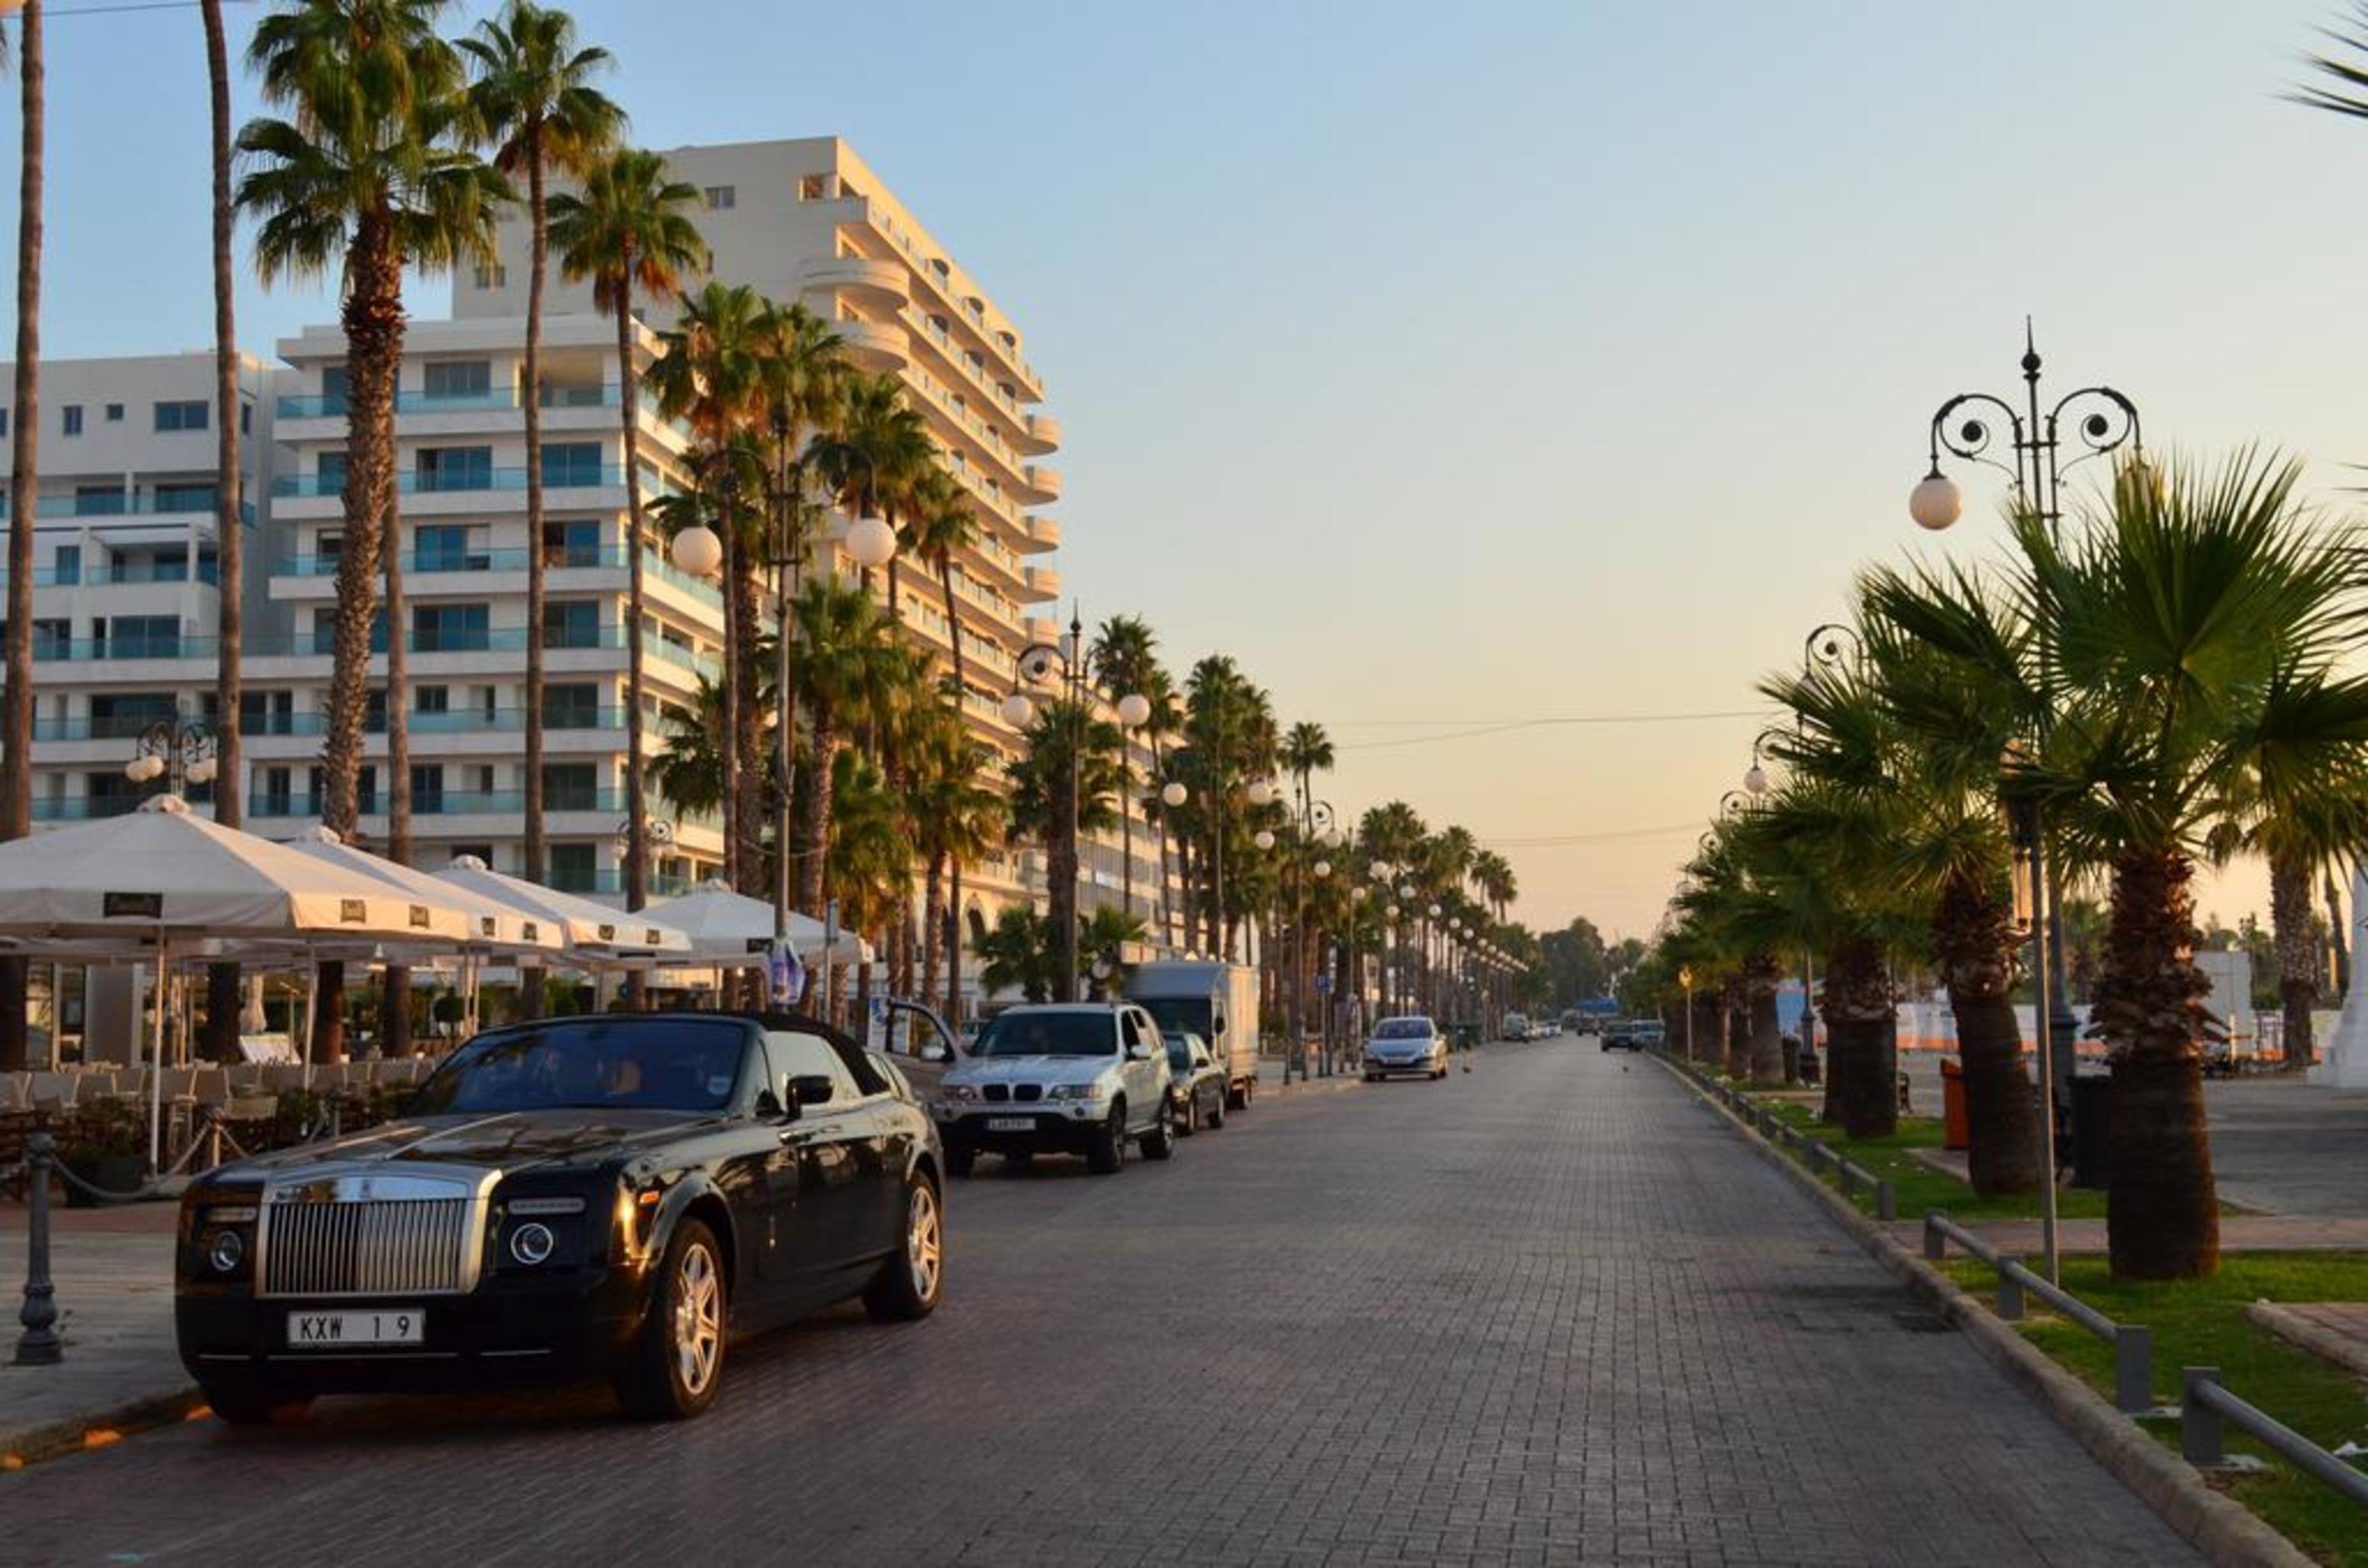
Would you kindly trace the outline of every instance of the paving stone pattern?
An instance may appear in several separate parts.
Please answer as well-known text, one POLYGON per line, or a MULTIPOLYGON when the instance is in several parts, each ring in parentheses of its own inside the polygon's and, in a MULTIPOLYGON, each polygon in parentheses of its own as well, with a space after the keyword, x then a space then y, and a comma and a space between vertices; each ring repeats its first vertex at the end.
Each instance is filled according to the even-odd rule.
POLYGON ((990 1161, 951 1193, 950 1301, 929 1323, 884 1330, 847 1311, 735 1350, 719 1406, 699 1424, 647 1428, 616 1419, 601 1392, 324 1402, 302 1425, 253 1434, 197 1423, 0 1480, 10 1562, 668 1563, 1395 1565, 1502 1564, 2169 1563, 2195 1559, 2152 1515, 1652 1064, 1561 1041, 1488 1051, 1472 1074, 1275 1100, 1110 1179, 1052 1159, 1022 1173, 990 1161))

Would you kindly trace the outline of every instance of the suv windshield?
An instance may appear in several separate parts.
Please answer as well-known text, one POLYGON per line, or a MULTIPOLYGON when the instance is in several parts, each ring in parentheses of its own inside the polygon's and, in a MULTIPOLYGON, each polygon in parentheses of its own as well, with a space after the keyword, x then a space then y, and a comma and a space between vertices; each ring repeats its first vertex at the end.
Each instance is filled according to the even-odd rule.
POLYGON ((1044 1055, 1078 1056, 1106 1056, 1118 1054, 1117 1034, 1112 1017, 1107 1013, 1006 1013, 990 1021, 972 1053, 982 1058, 1044 1055))
POLYGON ((682 1019, 637 1019, 627 1021, 560 1021, 484 1036, 457 1051, 426 1083, 406 1108, 413 1115, 489 1113, 563 1108, 632 1108, 713 1111, 730 1105, 746 1051, 746 1030, 736 1022, 682 1019))
POLYGON ((1429 1020, 1418 1018, 1383 1019, 1376 1028, 1374 1038, 1382 1040, 1417 1040, 1427 1038, 1433 1032, 1429 1020))

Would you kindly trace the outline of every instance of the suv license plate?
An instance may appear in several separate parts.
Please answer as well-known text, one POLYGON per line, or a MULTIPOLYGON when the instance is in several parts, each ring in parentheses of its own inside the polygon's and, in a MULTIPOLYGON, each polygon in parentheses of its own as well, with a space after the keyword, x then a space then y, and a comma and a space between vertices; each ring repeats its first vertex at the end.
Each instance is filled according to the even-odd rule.
POLYGON ((424 1343, 424 1310, 413 1308, 359 1312, 290 1313, 288 1325, 288 1344, 292 1349, 335 1348, 351 1346, 416 1345, 424 1343))
POLYGON ((1035 1119, 1031 1117, 997 1117, 988 1119, 986 1125, 989 1131, 1031 1131, 1035 1130, 1035 1119))

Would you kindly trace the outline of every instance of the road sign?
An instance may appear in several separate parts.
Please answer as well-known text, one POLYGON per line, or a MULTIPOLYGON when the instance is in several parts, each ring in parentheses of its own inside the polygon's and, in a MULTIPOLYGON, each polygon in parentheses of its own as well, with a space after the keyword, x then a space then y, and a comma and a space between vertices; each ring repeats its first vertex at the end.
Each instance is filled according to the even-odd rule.
POLYGON ((1333 988, 1333 976, 1327 971, 1318 973, 1315 978, 1315 990, 1320 994, 1329 994, 1333 988))

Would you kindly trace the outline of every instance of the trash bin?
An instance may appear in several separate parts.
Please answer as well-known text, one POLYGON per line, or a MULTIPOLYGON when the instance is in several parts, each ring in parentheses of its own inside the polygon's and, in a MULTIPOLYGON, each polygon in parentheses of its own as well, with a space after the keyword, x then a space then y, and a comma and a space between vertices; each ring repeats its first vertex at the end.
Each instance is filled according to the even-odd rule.
POLYGON ((2109 1073, 2078 1074, 2071 1078, 2071 1153, 2074 1187, 2104 1189, 2110 1180, 2110 1105, 2112 1078, 2109 1073))
POLYGON ((1940 1065, 1943 1102, 1944 1148, 1950 1151, 1964 1151, 1969 1148, 1970 1142, 1963 1065, 1955 1056, 1943 1056, 1940 1065))

